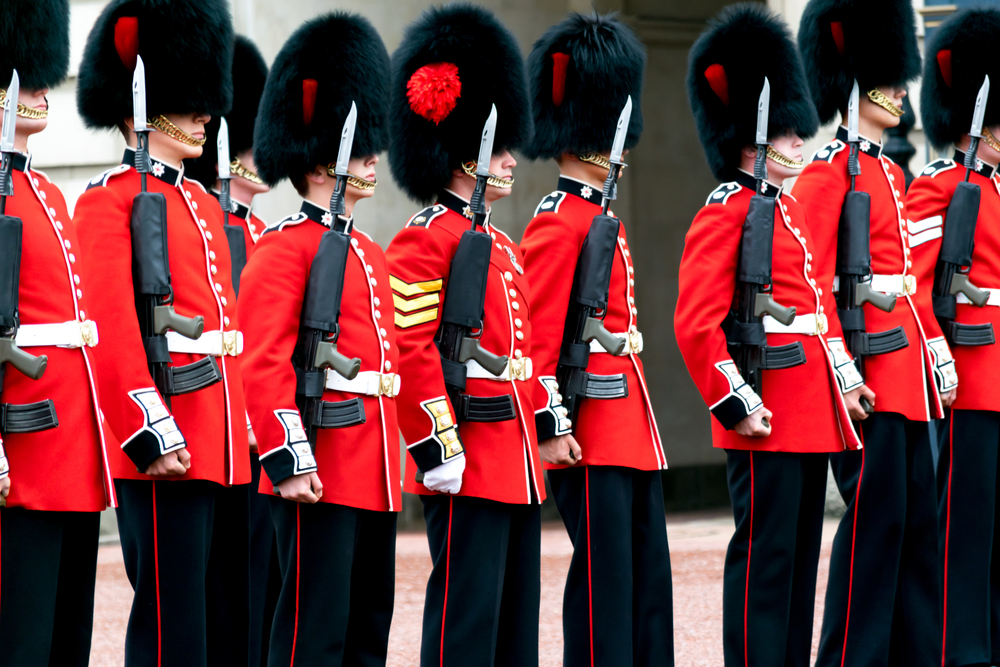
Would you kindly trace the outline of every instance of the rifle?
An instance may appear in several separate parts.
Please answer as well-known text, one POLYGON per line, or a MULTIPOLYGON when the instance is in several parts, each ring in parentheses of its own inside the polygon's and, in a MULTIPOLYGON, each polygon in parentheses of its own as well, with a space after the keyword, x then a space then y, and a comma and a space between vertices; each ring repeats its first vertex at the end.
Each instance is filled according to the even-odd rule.
POLYGON ((803 346, 800 341, 776 347, 768 346, 763 323, 763 315, 769 315, 782 324, 788 326, 795 320, 796 309, 782 306, 775 301, 772 295, 772 256, 776 200, 764 196, 762 185, 767 178, 767 136, 770 87, 767 77, 758 101, 756 140, 757 152, 754 165, 754 177, 758 188, 751 199, 743 226, 737 274, 738 300, 735 316, 729 327, 729 342, 736 345, 734 362, 744 380, 759 397, 762 393, 762 370, 779 370, 803 364, 806 360, 803 346))
POLYGON ((321 400, 326 384, 326 373, 329 368, 350 381, 356 378, 360 370, 361 360, 357 358, 350 359, 336 350, 340 331, 339 320, 351 236, 337 228, 339 219, 345 212, 344 193, 348 176, 347 169, 352 149, 357 116, 354 102, 343 126, 335 172, 336 182, 330 205, 331 228, 322 235, 317 252, 312 262, 301 317, 299 334, 292 360, 297 376, 296 400, 310 444, 314 451, 319 428, 341 428, 362 423, 366 420, 361 398, 334 403, 321 400))
POLYGON ((968 325, 955 322, 957 295, 962 294, 973 304, 981 308, 987 304, 990 293, 974 286, 967 277, 971 269, 975 234, 979 211, 981 193, 979 185, 969 181, 976 164, 978 145, 981 138, 990 81, 987 75, 978 94, 970 133, 970 146, 965 154, 964 165, 966 172, 965 180, 958 184, 947 210, 942 242, 936 267, 932 296, 934 312, 949 342, 954 345, 969 346, 991 345, 996 343, 992 323, 968 325))
POLYGON ((139 326, 151 375, 157 388, 169 405, 170 396, 191 392, 221 380, 221 373, 211 356, 179 369, 171 368, 166 332, 172 330, 189 339, 198 339, 204 331, 204 317, 187 318, 174 312, 168 249, 166 200, 163 193, 147 192, 147 175, 152 171, 148 150, 148 130, 146 116, 144 64, 138 56, 133 80, 134 131, 137 137, 137 145, 134 155, 134 166, 141 178, 141 191, 134 196, 130 226, 131 232, 133 289, 139 326))
POLYGON ((564 408, 571 423, 575 423, 582 398, 617 398, 629 395, 625 375, 598 376, 587 373, 591 341, 596 340, 607 353, 617 356, 623 353, 627 340, 607 331, 602 322, 607 312, 609 289, 613 265, 618 246, 620 220, 608 214, 610 203, 617 195, 617 181, 625 164, 623 160, 624 145, 632 112, 632 101, 630 95, 619 118, 610 156, 610 167, 602 191, 602 212, 593 218, 577 261, 556 374, 564 408))
POLYGON ((224 228, 230 252, 234 293, 238 296, 241 274, 246 265, 247 259, 246 239, 243 230, 240 226, 230 224, 229 216, 233 209, 233 204, 230 193, 232 175, 230 165, 230 158, 228 125, 224 116, 220 121, 217 143, 218 176, 220 183, 219 203, 223 213, 224 221, 224 228))

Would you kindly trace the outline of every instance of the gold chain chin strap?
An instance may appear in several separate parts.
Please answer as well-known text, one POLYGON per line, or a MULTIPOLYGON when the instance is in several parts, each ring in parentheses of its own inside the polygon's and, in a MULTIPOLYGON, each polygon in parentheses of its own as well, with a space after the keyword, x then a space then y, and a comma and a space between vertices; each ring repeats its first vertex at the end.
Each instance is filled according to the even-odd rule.
POLYGON ((245 167, 238 158, 234 158, 231 163, 230 166, 231 171, 236 175, 256 184, 264 184, 263 180, 254 172, 245 167))
POLYGON ((904 114, 904 110, 898 106, 895 105, 890 99, 877 89, 873 89, 868 91, 867 95, 872 102, 882 107, 896 117, 900 117, 904 114))
POLYGON ((996 151, 1000 152, 1000 141, 992 134, 988 128, 984 126, 982 130, 982 138, 987 144, 991 148, 996 151))
POLYGON ((771 146, 767 146, 766 156, 779 164, 788 168, 795 169, 803 169, 806 163, 793 160, 777 151, 771 146))
MULTIPOLYGON (((17 116, 28 119, 45 119, 48 115, 48 109, 37 109, 29 107, 21 103, 17 103, 17 116)), ((7 94, 5 89, 0 89, 0 106, 5 103, 7 94)))
POLYGON ((576 156, 580 161, 594 164, 604 169, 611 169, 611 164, 609 158, 599 153, 591 152, 576 156))
MULTIPOLYGON (((502 189, 508 189, 512 188, 515 179, 512 178, 508 179, 497 176, 491 174, 487 179, 487 184, 502 189)), ((476 176, 477 163, 474 161, 469 161, 462 164, 462 169, 465 174, 475 178, 476 176)))
MULTIPOLYGON (((347 183, 363 191, 370 191, 374 190, 377 184, 377 181, 368 181, 348 171, 347 183)), ((335 166, 334 164, 328 164, 326 168, 328 175, 332 177, 336 177, 335 166)))
POLYGON ((206 139, 197 139, 174 124, 163 115, 159 115, 146 121, 149 125, 173 139, 183 144, 190 146, 202 146, 206 143, 206 139))

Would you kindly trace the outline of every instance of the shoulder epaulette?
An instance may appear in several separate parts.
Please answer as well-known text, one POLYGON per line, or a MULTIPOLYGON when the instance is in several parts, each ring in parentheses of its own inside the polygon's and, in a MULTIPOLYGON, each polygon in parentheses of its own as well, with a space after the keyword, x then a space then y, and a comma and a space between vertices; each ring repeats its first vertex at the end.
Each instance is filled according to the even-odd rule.
POLYGON ((120 164, 96 176, 88 183, 87 190, 97 187, 102 187, 106 186, 110 179, 116 176, 126 173, 131 167, 125 164, 120 164))
POLYGON ((942 173, 958 167, 958 165, 953 159, 939 159, 930 163, 920 172, 919 176, 928 176, 932 178, 942 173))
POLYGON ((422 210, 410 218, 404 227, 429 227, 432 221, 445 213, 449 209, 441 204, 436 204, 422 210))
POLYGON ((847 146, 839 140, 834 140, 817 151, 813 156, 811 162, 824 161, 831 164, 836 155, 847 146))
POLYGON ((282 219, 273 224, 268 226, 266 230, 260 236, 276 231, 282 231, 285 227, 297 225, 309 219, 305 213, 300 212, 282 219))
POLYGON ((741 187, 736 181, 724 183, 711 192, 706 201, 705 205, 716 204, 720 204, 725 205, 730 197, 740 191, 741 187))
POLYGON ((533 215, 536 216, 544 212, 557 213, 560 205, 566 196, 566 192, 554 191, 543 199, 536 208, 533 215))

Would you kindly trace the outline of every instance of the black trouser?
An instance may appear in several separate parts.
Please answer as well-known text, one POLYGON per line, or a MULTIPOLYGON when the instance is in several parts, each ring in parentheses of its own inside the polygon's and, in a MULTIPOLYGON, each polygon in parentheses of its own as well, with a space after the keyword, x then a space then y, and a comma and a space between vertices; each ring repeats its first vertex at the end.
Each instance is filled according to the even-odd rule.
POLYGON ((207 616, 208 662, 211 667, 221 666, 246 667, 248 663, 250 621, 249 616, 250 562, 248 553, 249 537, 249 501, 247 484, 229 487, 218 486, 216 498, 206 585, 206 601, 209 611, 207 616))
POLYGON ((249 616, 250 622, 248 663, 250 667, 266 667, 270 635, 274 613, 281 587, 281 575, 278 562, 277 547, 268 496, 257 491, 261 472, 260 460, 255 454, 251 454, 252 481, 247 492, 249 505, 249 616))
POLYGON ((275 614, 270 642, 268 663, 269 667, 372 667, 385 665, 394 600, 396 513, 369 511, 328 503, 305 504, 269 496, 282 576, 282 587, 275 614))
POLYGON ((0 667, 63 667, 86 666, 90 657, 100 517, 98 512, 53 512, 4 507, 0 512, 0 667))
POLYGON ((538 667, 541 521, 539 504, 513 505, 478 498, 441 496, 422 496, 433 568, 427 587, 424 610, 421 661, 423 667, 538 667))
POLYGON ((941 582, 938 555, 938 527, 934 471, 928 423, 911 421, 896 413, 876 413, 861 423, 864 449, 831 455, 832 471, 848 508, 834 539, 817 667, 884 667, 888 665, 936 665, 941 663, 941 582))
POLYGON ((608 466, 589 466, 547 471, 554 498, 574 547, 563 599, 564 665, 591 665, 595 667, 669 666, 674 664, 671 570, 660 472, 608 466))
POLYGON ((940 545, 943 560, 945 667, 953 667, 997 662, 1000 657, 1000 644, 991 642, 991 628, 997 627, 1000 596, 1000 572, 991 572, 1000 550, 1000 531, 995 530, 997 506, 998 449, 1000 445, 1000 412, 949 410, 945 420, 939 423, 941 448, 938 472, 939 516, 941 531, 940 545))
POLYGON ((725 667, 808 667, 810 663, 815 594, 824 513, 828 455, 774 452, 727 450, 727 476, 736 527, 728 548, 725 563, 723 603, 723 635, 725 667))

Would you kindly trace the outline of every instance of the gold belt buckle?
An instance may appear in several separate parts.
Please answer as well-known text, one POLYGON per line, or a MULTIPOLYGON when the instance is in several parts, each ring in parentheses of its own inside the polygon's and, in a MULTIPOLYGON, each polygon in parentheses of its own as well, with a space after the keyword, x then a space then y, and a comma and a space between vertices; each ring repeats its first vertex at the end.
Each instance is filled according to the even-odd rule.
POLYGON ((828 320, 826 314, 822 313, 816 313, 816 326, 818 334, 822 335, 828 333, 828 320))
POLYGON ((393 389, 394 389, 394 385, 395 373, 389 373, 387 374, 380 374, 379 379, 378 396, 386 396, 392 398, 395 396, 393 389))
POLYGON ((906 274, 903 276, 904 288, 904 294, 908 296, 916 294, 917 287, 916 276, 912 274, 906 274))
POLYGON ((223 350, 223 356, 227 355, 236 357, 238 354, 238 331, 224 331, 222 336, 223 350))
POLYGON ((641 345, 641 334, 637 330, 633 330, 628 333, 629 352, 639 354, 641 345))
POLYGON ((97 331, 93 321, 89 320, 86 320, 80 323, 80 329, 82 340, 87 347, 94 347, 97 343, 97 331))
POLYGON ((510 371, 510 379, 524 381, 526 380, 526 364, 524 358, 518 359, 509 359, 510 371))

